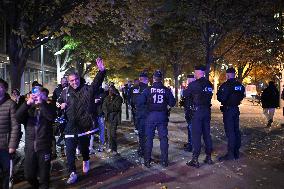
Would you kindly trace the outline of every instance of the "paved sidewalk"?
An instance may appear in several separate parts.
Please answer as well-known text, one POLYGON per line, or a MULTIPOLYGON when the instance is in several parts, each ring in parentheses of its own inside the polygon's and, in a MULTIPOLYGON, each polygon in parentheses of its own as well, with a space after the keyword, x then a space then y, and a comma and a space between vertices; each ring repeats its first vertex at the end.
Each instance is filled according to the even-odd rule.
MULTIPOLYGON (((185 162, 190 159, 192 154, 183 151, 183 145, 186 140, 186 124, 184 119, 183 110, 180 108, 174 108, 171 113, 170 122, 168 127, 169 131, 169 157, 170 165, 166 168, 162 168, 159 164, 159 157, 160 153, 159 144, 159 139, 155 137, 154 142, 153 154, 154 162, 153 166, 149 169, 140 164, 144 162, 137 156, 136 152, 137 146, 137 136, 133 131, 133 127, 129 121, 125 120, 125 113, 122 114, 123 121, 118 130, 118 148, 119 156, 112 156, 104 152, 95 154, 91 156, 91 171, 86 175, 82 175, 81 161, 77 161, 79 177, 79 182, 70 186, 65 185, 67 176, 64 159, 60 159, 54 162, 51 181, 52 188, 82 188, 123 189, 131 188, 140 189, 150 188, 157 189, 164 188, 175 189, 182 188, 205 189, 244 189, 267 188, 280 189, 284 188, 284 136, 283 128, 280 127, 280 122, 282 118, 280 109, 276 111, 275 121, 270 129, 265 128, 266 123, 260 106, 253 106, 249 101, 244 101, 240 108, 241 114, 240 118, 242 134, 242 139, 241 158, 236 161, 231 161, 220 163, 216 161, 217 157, 226 152, 226 139, 224 135, 222 120, 222 115, 219 109, 218 103, 214 100, 212 110, 212 117, 211 126, 214 151, 213 155, 214 165, 205 165, 202 163, 199 169, 186 166, 185 162)), ((28 184, 24 181, 17 184, 14 189, 23 189, 28 188, 28 184)), ((203 151, 200 157, 200 163, 205 158, 203 151)))

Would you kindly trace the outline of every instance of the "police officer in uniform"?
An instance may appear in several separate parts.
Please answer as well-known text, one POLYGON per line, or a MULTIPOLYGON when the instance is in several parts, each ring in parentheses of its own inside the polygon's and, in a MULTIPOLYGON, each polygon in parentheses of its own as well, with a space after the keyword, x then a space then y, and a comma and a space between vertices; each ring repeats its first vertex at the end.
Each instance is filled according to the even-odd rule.
POLYGON ((226 75, 227 81, 221 85, 217 93, 217 99, 221 102, 222 106, 220 108, 223 113, 223 120, 225 132, 228 139, 228 146, 227 153, 219 158, 219 161, 238 159, 239 157, 239 149, 241 145, 241 136, 239 128, 239 116, 240 114, 238 106, 245 96, 245 89, 243 85, 235 79, 235 68, 228 68, 226 71, 226 75))
MULTIPOLYGON (((134 131, 138 133, 138 126, 136 122, 137 121, 136 119, 137 115, 136 117, 137 111, 137 100, 136 100, 138 95, 139 95, 140 92, 139 87, 140 82, 139 79, 135 79, 134 82, 134 83, 130 90, 130 97, 131 95, 130 99, 131 109, 133 118, 134 126, 134 131)), ((145 76, 143 72, 138 76, 145 76)))
POLYGON ((202 135, 205 145, 205 149, 206 157, 203 163, 214 164, 211 158, 212 146, 212 142, 210 133, 211 105, 211 100, 213 93, 212 87, 212 83, 204 77, 205 75, 205 66, 201 65, 195 67, 195 76, 196 80, 190 83, 188 87, 188 92, 185 97, 192 98, 192 106, 191 108, 193 112, 192 117, 192 126, 191 131, 192 137, 193 155, 192 160, 187 162, 186 165, 195 167, 199 168, 198 158, 200 154, 201 148, 201 137, 202 135))
POLYGON ((164 167, 168 166, 168 131, 167 127, 169 119, 168 118, 168 106, 172 107, 176 105, 176 101, 173 95, 169 89, 163 85, 162 80, 162 75, 161 71, 157 70, 153 76, 153 85, 145 89, 138 99, 138 106, 147 104, 147 114, 145 126, 146 136, 146 141, 144 159, 144 165, 149 168, 150 166, 151 155, 155 133, 156 128, 157 128, 160 141, 161 157, 161 163, 164 167))
POLYGON ((137 97, 135 100, 136 113, 135 117, 138 130, 138 135, 139 141, 138 139, 139 146, 137 151, 139 156, 142 157, 144 156, 145 144, 146 137, 145 136, 145 122, 147 111, 147 106, 146 104, 142 105, 143 104, 138 105, 138 99, 141 94, 148 86, 148 81, 149 83, 148 77, 146 72, 142 72, 139 77, 139 80, 137 97))
MULTIPOLYGON (((188 138, 188 142, 185 144, 184 149, 186 151, 191 152, 192 150, 192 144, 191 131, 192 119, 193 113, 192 106, 193 104, 192 97, 191 95, 187 95, 189 94, 189 90, 188 87, 184 90, 184 104, 185 118, 187 122, 188 138)), ((195 78, 193 74, 191 74, 187 76, 187 83, 188 85, 192 82, 195 81, 195 78)))

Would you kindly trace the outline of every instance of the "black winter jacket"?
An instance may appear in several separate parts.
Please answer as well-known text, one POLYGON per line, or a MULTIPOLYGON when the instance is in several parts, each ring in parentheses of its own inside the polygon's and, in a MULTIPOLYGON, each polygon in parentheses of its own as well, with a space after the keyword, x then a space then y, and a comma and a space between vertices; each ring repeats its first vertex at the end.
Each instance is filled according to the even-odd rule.
POLYGON ((56 116, 56 112, 54 106, 45 102, 44 102, 39 105, 33 105, 29 106, 25 101, 20 107, 17 111, 16 114, 17 120, 21 123, 27 123, 26 127, 25 136, 25 150, 29 150, 28 151, 32 150, 36 151, 43 150, 49 150, 51 149, 53 134, 53 128, 52 128, 54 120, 56 116))
POLYGON ((16 118, 16 103, 12 100, 11 100, 9 95, 7 93, 4 98, 0 101, 0 149, 3 149, 8 150, 8 148, 11 148, 15 149, 18 147, 20 136, 20 126, 17 121, 16 118))
POLYGON ((269 85, 266 89, 265 88, 261 96, 262 108, 275 108, 279 107, 279 92, 277 88, 273 85, 269 85))
POLYGON ((104 79, 106 71, 99 71, 93 81, 91 85, 80 84, 80 85, 76 90, 71 87, 64 88, 60 96, 57 101, 61 104, 62 103, 67 103, 67 107, 65 113, 67 119, 67 123, 64 132, 67 135, 71 135, 83 133, 89 131, 93 127, 92 118, 93 108, 95 99, 94 97, 97 90, 98 92, 104 79))

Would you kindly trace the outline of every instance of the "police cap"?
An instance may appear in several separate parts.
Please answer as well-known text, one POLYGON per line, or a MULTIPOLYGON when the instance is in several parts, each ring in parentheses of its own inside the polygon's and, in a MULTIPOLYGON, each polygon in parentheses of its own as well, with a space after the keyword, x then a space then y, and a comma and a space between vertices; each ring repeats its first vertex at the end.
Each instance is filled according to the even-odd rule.
POLYGON ((148 77, 146 72, 141 72, 139 75, 139 77, 148 77))
POLYGON ((205 71, 206 69, 207 68, 203 65, 197 65, 196 67, 195 65, 195 70, 205 71))
POLYGON ((193 74, 189 74, 188 76, 187 74, 187 78, 194 78, 194 75, 193 74))
POLYGON ((154 73, 154 77, 161 78, 162 78, 162 74, 163 75, 161 71, 160 70, 156 70, 154 73))
POLYGON ((235 73, 235 69, 231 67, 227 69, 226 72, 227 73, 235 73))

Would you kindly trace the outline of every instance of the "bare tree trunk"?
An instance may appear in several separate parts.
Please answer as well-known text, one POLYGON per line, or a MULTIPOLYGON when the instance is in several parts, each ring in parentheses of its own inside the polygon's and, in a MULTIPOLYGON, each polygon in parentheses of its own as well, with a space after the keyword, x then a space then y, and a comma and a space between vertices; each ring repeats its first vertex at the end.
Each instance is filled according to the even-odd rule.
POLYGON ((213 52, 211 48, 210 49, 210 44, 208 44, 206 50, 206 69, 205 76, 208 80, 209 78, 210 69, 212 62, 213 64, 213 52))
POLYGON ((24 48, 22 44, 19 36, 12 34, 11 35, 9 39, 9 43, 8 52, 10 60, 10 67, 9 72, 10 70, 11 84, 11 89, 15 88, 20 89, 21 85, 21 78, 29 56, 31 50, 27 48, 24 48))
POLYGON ((76 60, 76 69, 78 73, 81 77, 83 77, 84 69, 84 64, 82 60, 80 59, 78 60, 76 60))
POLYGON ((173 64, 173 70, 174 74, 173 72, 174 77, 175 93, 175 97, 177 102, 179 101, 178 92, 179 86, 179 82, 178 77, 180 73, 180 65, 176 62, 174 63, 173 64))

